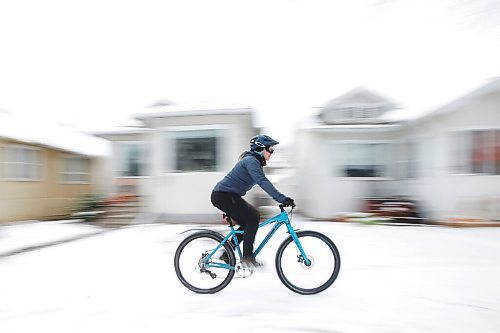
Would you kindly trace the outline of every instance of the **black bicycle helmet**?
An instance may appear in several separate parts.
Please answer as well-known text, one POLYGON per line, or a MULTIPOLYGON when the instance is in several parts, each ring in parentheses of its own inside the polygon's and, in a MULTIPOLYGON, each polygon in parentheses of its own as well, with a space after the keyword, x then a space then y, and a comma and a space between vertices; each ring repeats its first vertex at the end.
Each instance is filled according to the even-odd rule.
POLYGON ((265 149, 269 149, 270 146, 273 146, 279 144, 279 142, 271 138, 270 136, 266 135, 257 135, 250 140, 250 150, 253 151, 260 152, 264 150, 265 149))

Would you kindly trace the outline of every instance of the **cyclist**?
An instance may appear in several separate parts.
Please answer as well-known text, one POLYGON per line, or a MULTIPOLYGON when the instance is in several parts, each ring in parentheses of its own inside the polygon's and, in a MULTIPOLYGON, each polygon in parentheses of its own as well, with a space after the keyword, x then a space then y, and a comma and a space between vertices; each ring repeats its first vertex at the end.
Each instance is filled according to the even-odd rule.
POLYGON ((261 265, 253 255, 253 248, 255 237, 258 227, 260 216, 256 208, 242 198, 256 183, 268 194, 275 200, 288 206, 295 206, 294 200, 284 195, 278 191, 266 177, 263 171, 263 167, 270 158, 274 151, 273 147, 280 143, 266 135, 257 135, 250 140, 250 151, 246 151, 241 154, 239 160, 232 170, 220 181, 215 186, 211 195, 211 201, 213 205, 236 220, 240 226, 238 230, 245 230, 244 235, 238 234, 238 241, 243 240, 243 256, 241 261, 242 265, 256 267, 261 265))

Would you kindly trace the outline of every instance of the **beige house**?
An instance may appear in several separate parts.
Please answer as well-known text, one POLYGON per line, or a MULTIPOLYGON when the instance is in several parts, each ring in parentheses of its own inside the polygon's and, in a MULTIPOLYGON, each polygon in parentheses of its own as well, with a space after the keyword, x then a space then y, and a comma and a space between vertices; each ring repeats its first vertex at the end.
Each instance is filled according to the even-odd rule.
POLYGON ((103 151, 103 142, 95 142, 98 139, 57 126, 39 124, 33 125, 5 113, 0 113, 0 223, 4 222, 34 219, 44 219, 67 214, 84 194, 100 192, 99 166, 101 162, 103 151))

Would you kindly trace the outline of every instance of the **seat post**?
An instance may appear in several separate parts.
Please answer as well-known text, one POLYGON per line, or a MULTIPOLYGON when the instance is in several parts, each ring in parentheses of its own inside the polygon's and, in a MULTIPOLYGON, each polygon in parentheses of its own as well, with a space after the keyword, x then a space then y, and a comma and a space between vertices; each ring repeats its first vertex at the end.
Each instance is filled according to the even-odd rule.
POLYGON ((223 215, 223 219, 228 223, 230 227, 234 227, 233 221, 232 220, 230 216, 224 213, 223 215))

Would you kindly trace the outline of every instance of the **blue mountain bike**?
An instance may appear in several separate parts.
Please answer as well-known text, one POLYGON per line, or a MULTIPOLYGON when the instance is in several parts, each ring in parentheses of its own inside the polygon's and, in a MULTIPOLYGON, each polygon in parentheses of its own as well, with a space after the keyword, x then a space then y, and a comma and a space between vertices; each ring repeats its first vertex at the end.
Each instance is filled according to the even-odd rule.
MULTIPOLYGON (((333 284, 339 273, 340 267, 340 254, 333 241, 319 232, 294 230, 291 224, 293 207, 287 213, 283 205, 279 205, 281 213, 259 224, 259 228, 271 224, 275 224, 254 252, 256 257, 280 227, 284 224, 290 236, 286 238, 278 248, 275 259, 275 264, 278 276, 284 285, 293 291, 303 295, 315 294, 323 291, 333 284)), ((240 265, 242 254, 236 235, 245 233, 235 229, 231 217, 223 215, 229 224, 230 232, 225 236, 217 232, 208 230, 199 231, 190 235, 181 242, 176 251, 174 259, 175 271, 182 284, 194 292, 205 294, 218 292, 227 286, 231 281, 236 273, 241 277, 248 277, 253 273, 253 269, 240 265)))

